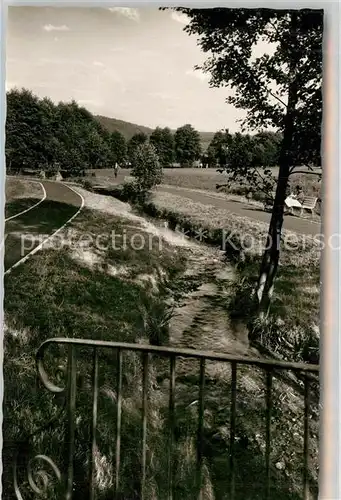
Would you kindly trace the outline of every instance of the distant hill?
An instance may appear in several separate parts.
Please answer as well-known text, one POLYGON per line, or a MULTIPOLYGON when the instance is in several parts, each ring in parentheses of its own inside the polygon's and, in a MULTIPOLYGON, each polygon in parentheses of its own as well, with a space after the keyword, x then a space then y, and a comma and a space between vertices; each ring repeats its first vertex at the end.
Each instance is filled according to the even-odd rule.
MULTIPOLYGON (((128 140, 135 134, 143 132, 149 136, 153 132, 152 128, 144 126, 113 118, 111 118, 99 115, 94 116, 104 128, 105 127, 109 132, 118 131, 128 140)), ((201 137, 202 150, 206 150, 213 137, 215 132, 199 132, 201 137)))
POLYGON ((134 134, 143 132, 149 135, 153 132, 153 129, 148 127, 142 126, 132 123, 117 119, 103 116, 99 115, 94 116, 100 123, 104 127, 110 132, 119 131, 128 141, 134 134))
POLYGON ((203 151, 206 151, 215 133, 216 132, 199 132, 201 137, 201 143, 203 151))

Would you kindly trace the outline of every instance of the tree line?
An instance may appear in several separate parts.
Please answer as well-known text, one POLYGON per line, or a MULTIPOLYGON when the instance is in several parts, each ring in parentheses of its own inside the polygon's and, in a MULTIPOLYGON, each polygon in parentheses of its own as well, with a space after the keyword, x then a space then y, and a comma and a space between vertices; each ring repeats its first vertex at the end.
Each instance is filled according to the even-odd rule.
POLYGON ((25 89, 13 89, 7 93, 6 145, 5 146, 7 171, 14 172, 26 168, 47 170, 57 168, 68 171, 73 175, 79 175, 87 169, 92 168, 100 168, 123 162, 126 155, 126 141, 120 132, 109 132, 98 123, 91 113, 73 101, 67 103, 61 102, 55 104, 48 98, 39 98, 30 91, 25 89))
MULTIPOLYGON (((199 161, 203 167, 223 167, 228 164, 235 168, 240 165, 254 167, 260 166, 269 167, 278 165, 280 148, 282 137, 281 133, 275 132, 263 131, 253 135, 238 133, 232 134, 227 130, 216 131, 206 151, 201 150, 200 133, 194 129, 191 125, 187 124, 177 129, 173 135, 170 129, 157 127, 150 136, 150 142, 154 145, 163 167, 171 166, 175 161, 182 167, 192 167, 195 161, 199 161)), ((144 134, 138 134, 141 139, 144 134)), ((143 140, 148 140, 146 135, 143 140)))
POLYGON ((226 164, 261 165, 272 166, 278 163, 281 135, 270 132, 262 132, 253 136, 237 133, 233 135, 226 130, 216 132, 206 151, 202 150, 200 134, 190 123, 180 127, 174 132, 169 128, 156 127, 149 137, 144 133, 137 133, 127 141, 120 131, 110 132, 98 122, 91 112, 80 106, 75 101, 54 103, 48 98, 39 98, 27 89, 13 89, 7 93, 6 148, 6 164, 9 172, 15 172, 23 168, 50 170, 58 169, 68 171, 73 175, 79 175, 87 169, 110 168, 117 162, 121 166, 131 164, 138 146, 148 142, 154 146, 162 167, 170 167, 176 163, 183 167, 192 167, 198 160, 203 166, 218 167, 226 164))

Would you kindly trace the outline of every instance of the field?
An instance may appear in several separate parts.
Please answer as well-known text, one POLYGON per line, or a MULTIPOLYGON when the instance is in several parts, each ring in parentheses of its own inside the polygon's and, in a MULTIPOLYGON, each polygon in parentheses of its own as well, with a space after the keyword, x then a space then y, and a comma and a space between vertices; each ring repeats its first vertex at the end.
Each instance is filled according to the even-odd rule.
MULTIPOLYGON (((164 169, 163 174, 163 184, 193 189, 198 189, 208 191, 216 191, 216 184, 225 184, 225 176, 214 169, 180 168, 173 168, 171 169, 164 169)), ((318 176, 313 174, 306 173, 302 174, 293 174, 291 177, 291 185, 293 188, 298 184, 302 186, 305 194, 318 197, 321 197, 321 182, 318 181, 318 176)), ((93 170, 96 177, 91 182, 108 183, 106 184, 117 183, 112 169, 93 170)), ((232 183, 230 187, 227 191, 232 194, 245 194, 245 189, 241 189, 238 184, 232 183)), ((121 169, 118 175, 117 182, 121 183, 126 176, 130 176, 130 170, 126 169, 121 169)), ((272 168, 273 175, 275 178, 278 174, 278 168, 272 168)))

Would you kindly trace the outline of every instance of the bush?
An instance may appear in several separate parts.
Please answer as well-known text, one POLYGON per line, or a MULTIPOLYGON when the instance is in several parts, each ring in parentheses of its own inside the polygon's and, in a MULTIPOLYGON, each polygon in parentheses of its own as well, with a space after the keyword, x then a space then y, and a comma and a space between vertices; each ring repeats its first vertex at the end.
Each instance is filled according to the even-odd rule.
POLYGON ((145 191, 135 179, 134 181, 125 183, 121 191, 121 197, 122 201, 128 201, 134 204, 142 204, 146 202, 148 198, 149 191, 145 191))
POLYGON ((134 166, 131 175, 136 178, 135 183, 136 187, 133 188, 137 191, 145 193, 149 192, 152 188, 161 183, 162 179, 162 169, 154 146, 148 143, 145 143, 138 146, 134 154, 134 166))
POLYGON ((264 192, 260 191, 254 191, 253 190, 252 195, 253 200, 261 202, 265 202, 266 200, 266 196, 264 192))
POLYGON ((122 201, 128 201, 128 198, 124 195, 125 185, 117 185, 110 188, 110 195, 122 201))
POLYGON ((82 180, 81 183, 84 189, 89 190, 87 191, 92 191, 92 184, 89 180, 85 179, 86 180, 82 180))

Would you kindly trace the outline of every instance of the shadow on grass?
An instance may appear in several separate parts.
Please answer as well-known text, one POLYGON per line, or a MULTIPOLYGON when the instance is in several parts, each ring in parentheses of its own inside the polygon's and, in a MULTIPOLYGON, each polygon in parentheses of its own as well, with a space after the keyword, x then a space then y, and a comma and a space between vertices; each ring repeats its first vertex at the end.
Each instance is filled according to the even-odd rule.
POLYGON ((49 236, 66 223, 77 211, 77 207, 64 203, 46 200, 32 210, 18 217, 7 222, 5 228, 6 239, 5 242, 5 271, 32 250, 49 236))
MULTIPOLYGON (((24 232, 34 231, 40 233, 52 231, 57 229, 62 225, 78 211, 78 208, 70 204, 49 200, 45 200, 32 211, 29 211, 21 216, 8 222, 6 226, 6 232, 21 230, 24 232)), ((23 204, 28 204, 30 200, 21 200, 23 204)))
POLYGON ((41 198, 20 198, 7 202, 5 206, 5 218, 8 218, 20 213, 21 212, 30 208, 41 200, 41 198))

